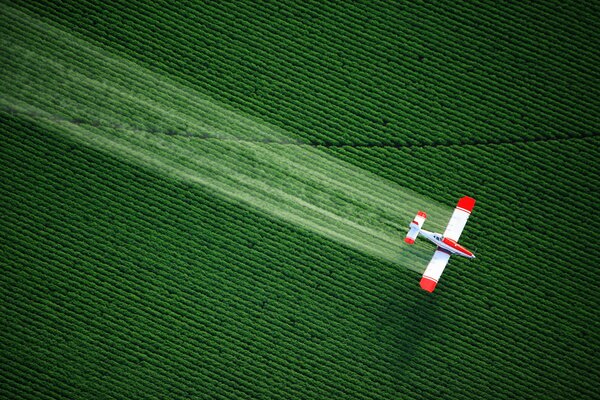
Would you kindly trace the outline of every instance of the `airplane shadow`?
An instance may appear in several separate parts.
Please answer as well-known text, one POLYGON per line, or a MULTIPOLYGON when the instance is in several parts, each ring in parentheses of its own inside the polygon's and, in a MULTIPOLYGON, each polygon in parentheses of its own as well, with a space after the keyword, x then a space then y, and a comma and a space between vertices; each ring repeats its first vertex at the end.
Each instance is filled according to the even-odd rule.
POLYGON ((432 338, 439 326, 440 312, 438 305, 439 297, 435 293, 431 294, 419 289, 417 280, 415 287, 403 288, 394 293, 390 293, 389 302, 386 307, 383 307, 378 319, 378 325, 380 341, 378 344, 382 351, 382 356, 394 370, 394 377, 401 381, 405 375, 406 371, 411 369, 418 361, 414 359, 421 351, 424 342, 432 338))

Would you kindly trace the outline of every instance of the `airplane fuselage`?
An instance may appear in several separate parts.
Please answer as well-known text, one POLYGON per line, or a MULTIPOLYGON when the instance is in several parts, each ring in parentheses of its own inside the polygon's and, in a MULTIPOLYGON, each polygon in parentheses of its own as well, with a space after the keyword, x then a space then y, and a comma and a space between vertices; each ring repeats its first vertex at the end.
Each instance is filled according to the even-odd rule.
POLYGON ((447 251, 448 253, 463 256, 469 258, 475 258, 474 254, 463 246, 459 244, 455 241, 451 239, 443 237, 443 235, 438 233, 427 231, 423 229, 419 229, 419 233, 438 246, 439 249, 447 251))

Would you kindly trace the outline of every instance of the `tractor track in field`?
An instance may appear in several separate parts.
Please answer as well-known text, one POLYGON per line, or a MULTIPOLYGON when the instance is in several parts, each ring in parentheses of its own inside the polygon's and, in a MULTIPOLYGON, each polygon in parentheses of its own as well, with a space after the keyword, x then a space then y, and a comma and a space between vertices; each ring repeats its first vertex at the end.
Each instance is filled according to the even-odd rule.
POLYGON ((237 142, 260 143, 293 146, 304 146, 318 148, 356 148, 360 149, 381 148, 407 149, 414 148, 438 148, 472 146, 489 146, 555 142, 575 140, 581 140, 600 137, 600 132, 590 132, 564 137, 524 139, 520 140, 508 139, 455 142, 444 141, 437 143, 420 144, 416 143, 388 143, 378 142, 356 143, 346 143, 336 144, 329 142, 321 142, 290 139, 256 138, 240 138, 226 137, 216 134, 204 132, 200 134, 193 132, 174 129, 158 129, 137 127, 126 124, 113 123, 85 118, 69 118, 54 114, 43 114, 36 111, 25 111, 6 105, 1 107, 4 112, 36 118, 42 118, 56 122, 64 122, 76 125, 89 126, 100 128, 121 129, 135 132, 192 138, 202 140, 216 140, 237 142))

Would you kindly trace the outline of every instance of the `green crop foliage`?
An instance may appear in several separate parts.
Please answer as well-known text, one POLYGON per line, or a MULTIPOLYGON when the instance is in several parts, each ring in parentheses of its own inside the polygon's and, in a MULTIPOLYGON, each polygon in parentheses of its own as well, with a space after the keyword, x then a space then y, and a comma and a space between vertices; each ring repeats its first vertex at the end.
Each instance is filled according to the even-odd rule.
POLYGON ((0 313, 0 398, 314 398, 583 399, 596 397, 599 336, 597 281, 600 250, 593 228, 599 224, 597 208, 600 149, 599 24, 593 3, 577 2, 498 3, 414 2, 174 2, 114 1, 0 2, 0 189, 2 193, 0 313), (477 260, 452 259, 435 293, 422 293, 417 282, 434 248, 422 240, 411 248, 402 242, 406 226, 420 208, 428 213, 427 228, 442 231, 458 196, 475 196, 478 204, 460 240, 477 253, 477 260))

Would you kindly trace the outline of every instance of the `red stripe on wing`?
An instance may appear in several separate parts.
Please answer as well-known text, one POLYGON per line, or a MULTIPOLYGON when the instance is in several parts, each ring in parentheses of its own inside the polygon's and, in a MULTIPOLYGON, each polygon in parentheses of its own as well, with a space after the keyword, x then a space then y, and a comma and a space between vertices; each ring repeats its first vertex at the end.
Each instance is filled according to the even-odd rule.
POLYGON ((437 282, 436 281, 432 279, 427 277, 423 277, 420 281, 420 287, 425 290, 429 292, 433 292, 437 284, 437 282))
POLYGON ((474 207, 475 203, 475 199, 468 196, 465 196, 458 200, 457 208, 461 209, 469 213, 471 213, 474 207))

